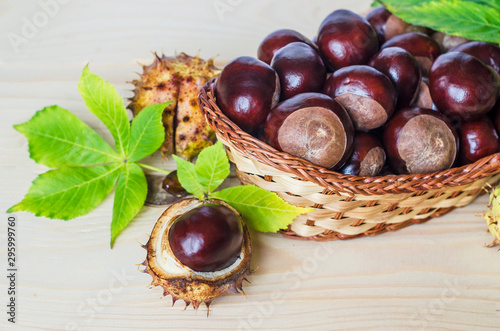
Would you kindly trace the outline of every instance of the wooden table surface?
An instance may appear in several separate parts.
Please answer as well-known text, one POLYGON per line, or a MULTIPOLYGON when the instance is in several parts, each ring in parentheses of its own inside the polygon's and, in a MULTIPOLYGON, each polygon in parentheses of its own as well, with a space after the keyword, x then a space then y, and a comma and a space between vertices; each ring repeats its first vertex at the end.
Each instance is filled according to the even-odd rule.
MULTIPOLYGON (((492 240, 482 216, 488 200, 483 196, 470 205, 427 223, 369 238, 322 243, 290 240, 275 234, 252 233, 254 252, 252 265, 259 268, 244 288, 247 296, 228 295, 215 301, 207 319, 205 306, 195 312, 191 307, 184 312, 181 301, 171 308, 171 298, 162 298, 160 288, 148 289, 150 276, 137 271, 136 265, 145 259, 145 251, 138 245, 145 242, 162 209, 145 207, 118 239, 113 250, 109 249, 109 227, 112 209, 112 194, 98 208, 87 215, 67 222, 36 217, 27 213, 17 213, 17 310, 15 326, 7 321, 7 214, 3 212, 0 233, 0 329, 39 330, 163 330, 338 329, 438 329, 483 330, 499 328, 500 322, 500 251, 483 247, 492 240)), ((171 55, 182 51, 207 58, 215 55, 220 65, 239 55, 255 55, 260 40, 268 33, 279 28, 293 28, 312 38, 322 18, 335 9, 344 7, 362 13, 369 9, 369 0, 251 1, 223 0, 170 1, 164 0, 126 1, 0 0, 0 142, 0 208, 4 210, 21 200, 35 177, 48 169, 29 159, 26 139, 11 126, 27 121, 37 111, 48 105, 57 104, 72 111, 110 140, 101 123, 86 108, 77 91, 77 82, 83 67, 88 63, 93 71, 113 83, 124 98, 132 95, 130 82, 141 69, 137 62, 148 64, 152 59, 152 50, 171 55)), ((158 162, 157 158, 148 158, 147 162, 158 162)), ((173 164, 165 163, 165 167, 171 169, 173 164)), ((228 185, 236 184, 234 177, 228 185)))

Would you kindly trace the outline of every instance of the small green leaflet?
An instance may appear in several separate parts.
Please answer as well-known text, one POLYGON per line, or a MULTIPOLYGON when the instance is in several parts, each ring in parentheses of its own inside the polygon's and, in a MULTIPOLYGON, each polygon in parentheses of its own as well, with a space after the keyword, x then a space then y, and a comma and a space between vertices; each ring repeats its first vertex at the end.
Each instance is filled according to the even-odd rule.
POLYGON ((147 193, 147 184, 145 175, 140 166, 134 163, 125 163, 118 179, 114 200, 113 211, 113 216, 111 226, 111 245, 112 247, 117 236, 129 223, 123 220, 130 220, 134 218, 143 206, 147 193))
POLYGON ((406 22, 431 28, 448 34, 465 37, 469 39, 496 43, 500 43, 500 3, 496 0, 407 0, 403 1, 395 0, 377 0, 376 2, 383 5, 391 12, 406 22))
POLYGON ((99 205, 112 190, 120 173, 120 167, 118 163, 107 165, 101 165, 90 167, 63 167, 48 171, 38 176, 34 181, 24 199, 19 203, 9 209, 9 212, 22 211, 26 211, 31 212, 38 216, 67 220, 80 216, 85 215, 99 205))
POLYGON ((115 150, 104 141, 97 133, 68 110, 55 106, 47 107, 35 114, 28 122, 15 126, 16 130, 24 134, 28 140, 30 156, 36 162, 56 169, 50 170, 36 178, 23 200, 10 208, 8 212, 21 211, 31 212, 38 216, 67 220, 87 214, 101 203, 116 186, 111 227, 111 247, 118 235, 138 213, 144 204, 147 191, 146 179, 141 166, 162 172, 166 171, 135 162, 150 155, 160 147, 164 139, 164 130, 162 122, 162 112, 169 103, 147 106, 136 117, 130 126, 123 100, 111 84, 91 72, 87 65, 83 71, 79 84, 79 90, 88 108, 107 126, 115 140, 115 150))
POLYGON ((199 155, 196 166, 175 156, 179 181, 186 190, 200 199, 211 198, 222 200, 234 207, 242 216, 246 224, 257 231, 266 232, 275 232, 288 226, 298 215, 314 210, 292 206, 275 194, 253 185, 236 186, 213 192, 224 180, 229 175, 230 166, 222 144, 218 143, 203 150, 199 155))
POLYGON ((115 146, 120 155, 125 156, 128 154, 128 145, 130 141, 130 126, 122 97, 118 94, 114 86, 91 72, 87 65, 84 69, 80 80, 78 86, 79 91, 86 104, 88 109, 102 121, 110 131, 115 141, 115 146))
POLYGON ((297 216, 303 213, 312 211, 314 209, 306 209, 293 206, 286 202, 277 195, 254 185, 246 185, 233 187, 212 193, 211 197, 225 201, 237 210, 242 214, 247 225, 256 230, 262 232, 276 232, 281 229, 285 229, 297 216))
POLYGON ((72 113, 64 109, 57 106, 50 106, 36 113, 28 122, 13 126, 16 130, 28 137, 30 157, 38 163, 49 167, 72 166, 86 166, 121 161, 120 156, 96 132, 72 113))

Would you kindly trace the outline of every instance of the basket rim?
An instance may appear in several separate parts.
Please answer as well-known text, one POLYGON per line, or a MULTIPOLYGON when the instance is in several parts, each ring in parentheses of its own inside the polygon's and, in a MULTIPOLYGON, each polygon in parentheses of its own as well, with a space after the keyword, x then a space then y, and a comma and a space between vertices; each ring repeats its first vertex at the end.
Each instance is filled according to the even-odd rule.
POLYGON ((249 158, 284 172, 289 173, 300 180, 310 181, 319 185, 325 189, 324 194, 343 194, 353 195, 357 194, 376 195, 420 192, 464 185, 500 172, 500 153, 490 155, 470 164, 433 173, 400 175, 389 175, 370 177, 347 175, 315 165, 304 159, 277 150, 266 143, 252 136, 241 129, 222 112, 215 101, 215 88, 216 78, 212 78, 199 90, 198 101, 208 123, 227 147, 235 150, 249 158))

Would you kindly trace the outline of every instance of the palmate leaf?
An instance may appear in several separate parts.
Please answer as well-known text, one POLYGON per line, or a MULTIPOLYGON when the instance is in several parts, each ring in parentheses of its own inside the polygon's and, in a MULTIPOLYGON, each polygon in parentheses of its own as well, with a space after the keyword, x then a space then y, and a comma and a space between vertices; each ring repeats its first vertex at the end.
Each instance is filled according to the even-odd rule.
POLYGON ((125 163, 119 176, 114 199, 112 224, 110 228, 111 232, 111 238, 110 245, 112 247, 117 236, 130 222, 138 213, 144 204, 147 193, 147 183, 145 175, 140 166, 134 163, 125 163))
POLYGON ((128 159, 128 162, 135 162, 150 155, 159 149, 165 138, 165 130, 162 121, 162 115, 163 111, 171 102, 146 106, 133 120, 131 126, 131 134, 128 159))
POLYGON ((95 131, 82 121, 75 115, 67 110, 56 106, 50 106, 38 111, 28 122, 14 126, 15 129, 26 136, 29 144, 30 157, 38 163, 51 167, 68 166, 82 166, 102 164, 112 162, 120 161, 120 157, 95 131))
POLYGON ((285 229, 298 215, 308 212, 313 211, 313 209, 300 208, 289 204, 274 193, 253 185, 232 187, 212 193, 210 197, 222 200, 226 202, 236 209, 242 216, 246 224, 250 227, 258 231, 265 232, 275 232, 281 229, 285 229))
POLYGON ((448 34, 460 36, 475 40, 500 43, 500 17, 499 10, 500 4, 491 0, 476 1, 458 0, 443 0, 421 1, 413 0, 407 1, 385 0, 380 1, 387 9, 405 21, 412 24, 425 26, 448 34))
POLYGON ((128 150, 130 138, 130 126, 123 100, 116 90, 111 84, 100 77, 92 73, 87 65, 84 69, 78 85, 79 92, 84 100, 86 105, 90 111, 98 117, 107 127, 110 131, 115 141, 115 147, 120 154, 124 157, 128 154, 128 150))
POLYGON ((58 219, 67 220, 81 216, 86 214, 99 205, 112 190, 120 173, 121 168, 121 164, 117 163, 109 165, 102 165, 91 167, 64 167, 49 171, 38 176, 34 181, 27 194, 21 202, 10 208, 8 212, 27 211, 39 216, 58 219))
POLYGON ((223 146, 221 142, 217 142, 216 144, 203 150, 199 155, 195 165, 196 174, 204 192, 209 193, 215 190, 230 174, 230 165, 223 146))

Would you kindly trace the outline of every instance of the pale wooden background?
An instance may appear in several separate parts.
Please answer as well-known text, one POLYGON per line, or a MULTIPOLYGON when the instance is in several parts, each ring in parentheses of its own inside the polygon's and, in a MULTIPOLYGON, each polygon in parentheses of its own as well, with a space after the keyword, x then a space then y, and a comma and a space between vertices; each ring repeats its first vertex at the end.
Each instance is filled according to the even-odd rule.
MULTIPOLYGON (((500 252, 482 247, 492 240, 481 217, 486 205, 486 196, 471 205, 428 223, 375 237, 343 242, 316 243, 288 240, 278 235, 252 233, 254 249, 253 266, 260 268, 245 287, 248 298, 229 295, 214 301, 208 320, 205 308, 183 311, 182 302, 171 308, 171 298, 160 299, 161 289, 147 289, 151 277, 136 271, 136 265, 144 260, 145 252, 141 247, 162 209, 145 208, 119 238, 113 250, 109 249, 109 228, 113 197, 109 197, 102 205, 86 216, 67 222, 38 218, 26 213, 18 213, 18 310, 16 330, 136 330, 211 329, 215 330, 254 329, 425 329, 494 329, 500 325, 500 252)), ((218 62, 222 64, 239 55, 255 55, 260 40, 268 33, 279 28, 294 28, 313 38, 321 19, 334 9, 344 7, 359 12, 367 12, 370 0, 250 1, 227 0, 213 1, 120 1, 116 0, 96 1, 63 0, 52 16, 44 23, 40 2, 33 0, 0 0, 0 158, 0 206, 2 211, 22 199, 36 175, 47 170, 29 159, 26 139, 11 128, 13 124, 26 121, 38 110, 47 105, 56 104, 69 109, 101 132, 103 127, 85 107, 77 92, 77 81, 84 65, 90 62, 91 69, 116 85, 124 97, 130 96, 131 85, 125 83, 135 78, 134 72, 141 70, 136 61, 147 63, 152 59, 151 51, 200 53, 203 58, 218 55, 218 62), (34 17, 40 19, 38 31, 33 30, 16 52, 9 41, 8 32, 21 35, 25 19, 32 22, 34 17), (225 3, 227 11, 219 15, 214 8, 225 3)), ((6 270, 6 222, 2 220, 0 227, 0 265, 6 270)), ((5 272, 0 272, 0 306, 5 307, 7 297, 5 272)), ((10 328, 4 308, 0 308, 0 329, 10 328)))

